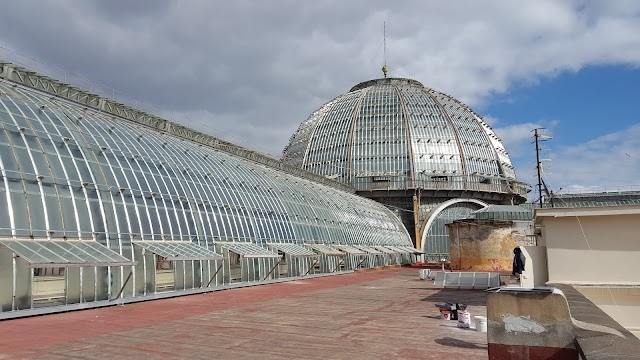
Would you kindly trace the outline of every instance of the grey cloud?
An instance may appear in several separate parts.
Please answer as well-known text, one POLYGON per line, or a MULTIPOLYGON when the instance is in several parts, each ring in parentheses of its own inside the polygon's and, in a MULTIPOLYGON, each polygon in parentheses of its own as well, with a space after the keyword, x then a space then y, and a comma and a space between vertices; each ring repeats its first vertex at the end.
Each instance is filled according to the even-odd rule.
MULTIPOLYGON (((463 1, 447 3, 431 1, 281 1, 272 0, 262 1, 44 1, 25 0, 5 4, 0 16, 0 44, 28 54, 172 111, 184 122, 209 129, 213 134, 277 156, 299 124, 314 110, 359 82, 382 75, 382 22, 387 21, 387 53, 392 75, 415 78, 428 86, 448 93, 473 106, 481 106, 491 94, 505 92, 516 82, 530 82, 565 71, 574 71, 590 64, 603 63, 640 64, 640 40, 634 34, 640 32, 640 8, 636 1, 623 6, 610 2, 569 2, 541 1, 520 3, 463 1)), ((519 128, 508 119, 500 119, 498 134, 517 153, 522 146, 510 131, 519 128)))

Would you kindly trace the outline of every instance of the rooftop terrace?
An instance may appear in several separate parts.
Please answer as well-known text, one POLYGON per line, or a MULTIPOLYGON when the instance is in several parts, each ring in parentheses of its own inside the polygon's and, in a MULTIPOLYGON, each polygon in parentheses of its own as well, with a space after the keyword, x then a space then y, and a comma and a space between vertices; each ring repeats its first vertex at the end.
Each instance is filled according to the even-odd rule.
POLYGON ((391 268, 386 270, 363 272, 235 289, 203 294, 96 309, 4 321, 0 321, 0 359, 14 358, 79 359, 122 359, 160 357, 167 359, 190 358, 263 358, 350 359, 393 358, 414 359, 487 359, 487 334, 457 328, 455 321, 441 320, 435 304, 448 300, 466 303, 472 316, 486 314, 485 293, 481 291, 441 290, 433 287, 433 283, 419 280, 417 268, 391 268))

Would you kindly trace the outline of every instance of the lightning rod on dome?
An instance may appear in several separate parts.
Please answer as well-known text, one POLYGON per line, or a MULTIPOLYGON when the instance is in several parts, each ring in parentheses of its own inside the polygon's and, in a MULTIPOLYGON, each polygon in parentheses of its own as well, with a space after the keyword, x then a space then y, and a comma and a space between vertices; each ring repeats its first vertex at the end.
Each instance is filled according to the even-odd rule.
POLYGON ((386 22, 383 22, 383 38, 384 58, 384 63, 382 69, 384 77, 385 79, 387 76, 387 75, 389 68, 386 63, 387 62, 386 53, 386 22))

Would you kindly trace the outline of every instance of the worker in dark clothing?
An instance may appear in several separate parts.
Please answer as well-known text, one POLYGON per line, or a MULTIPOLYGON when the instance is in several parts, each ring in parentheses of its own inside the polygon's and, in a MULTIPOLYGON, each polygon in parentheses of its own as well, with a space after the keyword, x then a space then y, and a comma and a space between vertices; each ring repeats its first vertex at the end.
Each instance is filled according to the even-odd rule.
POLYGON ((514 255, 513 263, 513 267, 512 274, 518 278, 519 278, 521 273, 525 271, 525 266, 526 258, 519 247, 515 247, 513 251, 514 255))

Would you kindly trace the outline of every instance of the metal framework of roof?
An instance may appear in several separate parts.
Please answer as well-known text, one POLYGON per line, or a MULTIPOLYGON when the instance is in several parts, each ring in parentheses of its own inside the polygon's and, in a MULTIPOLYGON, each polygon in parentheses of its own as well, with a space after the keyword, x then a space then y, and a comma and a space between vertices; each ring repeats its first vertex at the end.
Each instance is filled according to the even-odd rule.
POLYGON ((367 81, 357 85, 349 92, 336 97, 312 113, 298 128, 283 151, 282 161, 353 186, 359 191, 396 190, 404 191, 415 188, 434 190, 487 192, 496 197, 524 202, 531 186, 516 179, 515 170, 504 146, 491 127, 469 107, 451 96, 426 87, 417 81, 403 78, 385 78, 367 81), (371 108, 372 104, 388 110, 380 112, 371 108), (394 142, 415 145, 409 146, 390 146, 394 142), (398 132, 399 127, 412 130, 398 132))
POLYGON ((319 256, 312 251, 299 245, 291 243, 266 243, 271 248, 281 251, 286 254, 292 257, 312 257, 319 256))
POLYGON ((382 252, 372 247, 363 245, 355 245, 356 248, 366 252, 373 255, 381 255, 382 253, 382 252))
POLYGON ((397 253, 402 253, 406 254, 407 253, 412 253, 409 250, 394 246, 387 246, 389 245, 385 246, 385 247, 391 250, 392 250, 397 253))
POLYGON ((327 245, 321 244, 306 244, 306 246, 318 252, 319 253, 329 256, 345 256, 345 253, 335 249, 327 245))
POLYGON ((218 244, 230 251, 246 258, 280 258, 280 255, 277 254, 264 248, 252 243, 238 243, 224 242, 218 244))
POLYGON ((182 241, 136 241, 133 245, 138 245, 144 249, 161 256, 171 261, 184 260, 223 260, 224 257, 208 249, 190 242, 182 241))
POLYGON ((367 255, 367 252, 364 251, 350 245, 333 245, 334 247, 351 255, 367 255))
POLYGON ((94 241, 45 241, 23 240, 1 240, 0 243, 9 249, 30 264, 31 268, 72 267, 105 266, 115 266, 134 265, 137 263, 130 260, 108 248, 94 241))
POLYGON ((85 107, 101 111, 174 135, 216 148, 278 169, 294 175, 313 180, 320 183, 349 192, 355 192, 352 187, 279 161, 258 152, 252 151, 180 124, 132 107, 109 98, 86 91, 0 59, 0 78, 48 93, 85 106, 85 107))
POLYGON ((390 249, 386 247, 382 246, 372 246, 372 248, 373 248, 380 251, 380 252, 388 254, 396 254, 397 252, 390 249))
POLYGON ((412 247, 408 246, 400 246, 400 248, 401 248, 408 251, 409 252, 417 255, 424 254, 423 252, 416 249, 412 247))
POLYGON ((530 221, 533 217, 533 211, 522 206, 510 205, 489 205, 473 212, 471 216, 478 220, 503 220, 512 221, 516 220, 525 221, 530 221))

